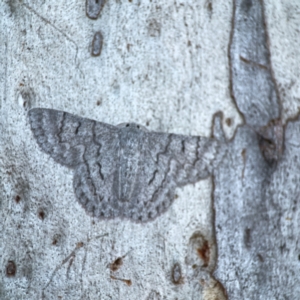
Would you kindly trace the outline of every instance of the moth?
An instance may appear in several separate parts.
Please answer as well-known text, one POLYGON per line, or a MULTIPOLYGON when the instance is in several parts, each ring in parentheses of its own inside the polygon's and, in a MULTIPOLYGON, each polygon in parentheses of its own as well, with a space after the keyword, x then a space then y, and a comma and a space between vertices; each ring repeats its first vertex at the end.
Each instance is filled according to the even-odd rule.
POLYGON ((34 108, 29 111, 29 119, 32 131, 39 146, 57 162, 74 170, 73 186, 78 201, 89 214, 100 219, 120 217, 142 222, 146 222, 152 220, 167 210, 175 199, 175 188, 193 183, 208 177, 218 165, 224 155, 225 147, 223 143, 215 139, 197 136, 189 136, 149 131, 143 126, 133 123, 125 123, 115 126, 76 116, 69 113, 50 109, 34 108))

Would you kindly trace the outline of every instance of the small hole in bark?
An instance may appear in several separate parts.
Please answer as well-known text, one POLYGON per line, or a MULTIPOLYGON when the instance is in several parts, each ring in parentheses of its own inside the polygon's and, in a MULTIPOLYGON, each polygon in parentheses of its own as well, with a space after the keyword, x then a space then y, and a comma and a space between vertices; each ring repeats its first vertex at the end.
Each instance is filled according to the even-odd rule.
POLYGON ((8 277, 12 277, 15 276, 16 272, 16 266, 14 262, 12 261, 8 261, 8 262, 6 266, 6 274, 8 277))
POLYGON ((38 217, 42 220, 46 219, 45 218, 45 213, 41 208, 38 212, 38 217))
POLYGON ((15 198, 16 203, 19 203, 21 199, 21 198, 18 194, 15 198))
POLYGON ((101 101, 99 99, 96 104, 98 106, 102 105, 101 104, 101 101))

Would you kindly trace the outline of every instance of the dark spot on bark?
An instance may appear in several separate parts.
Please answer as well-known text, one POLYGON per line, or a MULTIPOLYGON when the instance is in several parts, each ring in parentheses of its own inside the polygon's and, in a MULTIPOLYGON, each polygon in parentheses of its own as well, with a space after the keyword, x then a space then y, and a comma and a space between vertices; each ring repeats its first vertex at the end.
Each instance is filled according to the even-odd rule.
POLYGON ((199 256, 203 261, 204 262, 203 266, 206 267, 207 267, 210 259, 210 249, 209 244, 207 240, 205 240, 202 246, 202 247, 197 249, 197 252, 199 256))
POLYGON ((282 254, 285 252, 286 248, 286 243, 285 243, 281 245, 280 246, 279 248, 281 253, 282 254))
POLYGON ((52 245, 53 245, 57 246, 61 239, 61 235, 59 234, 55 234, 52 239, 52 245))
POLYGON ((131 44, 127 44, 127 51, 130 51, 131 44))
POLYGON ((133 285, 132 284, 132 281, 128 279, 129 280, 124 279, 124 282, 129 286, 133 285))
POLYGON ((44 220, 46 216, 45 212, 43 211, 45 210, 39 209, 38 212, 38 217, 42 220, 44 220))
POLYGON ((6 266, 6 274, 8 277, 12 277, 15 276, 16 272, 16 266, 14 262, 12 261, 8 261, 8 262, 6 266))
POLYGON ((250 228, 246 228, 244 234, 244 242, 246 247, 249 248, 250 248, 251 244, 251 230, 250 228))
POLYGON ((79 242, 76 244, 76 248, 80 248, 84 246, 84 243, 83 242, 79 242))
POLYGON ((207 8, 210 13, 212 13, 213 9, 212 3, 210 0, 207 4, 207 8))
POLYGON ((116 271, 123 265, 123 259, 124 258, 120 257, 116 259, 110 266, 111 271, 115 272, 116 271))
POLYGON ((264 259, 262 255, 258 253, 257 256, 260 262, 264 262, 264 259))
POLYGON ((18 7, 21 4, 22 0, 10 0, 6 3, 9 5, 10 11, 13 15, 15 13, 18 7))
POLYGON ((21 199, 21 198, 18 194, 15 198, 16 203, 19 203, 21 199))
POLYGON ((252 0, 244 0, 242 4, 241 3, 241 7, 245 12, 249 13, 248 12, 251 8, 253 5, 252 0))
POLYGON ((185 150, 185 141, 183 140, 181 144, 182 144, 182 148, 181 150, 184 154, 185 150))
POLYGON ((190 46, 192 45, 191 41, 189 40, 187 45, 190 46))
POLYGON ((246 149, 243 149, 241 153, 242 156, 245 161, 246 155, 246 149))
POLYGON ((246 228, 244 234, 244 242, 246 247, 249 248, 251 247, 251 230, 250 228, 246 228))
POLYGON ((94 35, 93 41, 92 44, 92 53, 91 51, 92 56, 99 56, 101 53, 103 42, 103 37, 101 33, 102 32, 96 32, 94 35))
POLYGON ((272 157, 275 150, 276 146, 273 142, 272 140, 266 139, 262 137, 260 137, 259 141, 259 145, 265 159, 271 162, 272 161, 272 157))
POLYGON ((232 124, 232 122, 231 118, 227 118, 225 121, 228 127, 229 125, 229 128, 232 124))
POLYGON ((99 99, 96 104, 98 106, 100 106, 102 103, 101 99, 100 101, 99 99))
POLYGON ((23 107, 26 109, 30 109, 34 104, 36 99, 36 95, 33 89, 27 87, 23 87, 21 91, 20 91, 23 101, 23 107))
POLYGON ((97 19, 104 5, 105 0, 86 0, 86 14, 89 18, 93 19, 97 19))
POLYGON ((270 164, 276 163, 281 157, 283 152, 283 148, 284 130, 281 120, 277 119, 278 120, 272 120, 268 125, 263 127, 258 130, 258 136, 259 146, 262 153, 266 161, 270 164))
POLYGON ((191 237, 189 241, 188 250, 186 258, 186 263, 192 266, 202 267, 203 268, 208 267, 211 260, 212 246, 209 242, 203 235, 200 231, 195 231, 191 237))
POLYGON ((183 282, 182 273, 181 268, 179 263, 175 263, 172 269, 172 275, 171 273, 172 278, 172 282, 177 285, 178 284, 184 283, 183 282))
POLYGON ((149 21, 148 26, 148 32, 149 36, 153 37, 157 37, 160 36, 161 30, 161 25, 154 19, 153 19, 149 21))
POLYGON ((160 294, 156 291, 151 291, 149 295, 146 300, 160 300, 161 298, 160 294))
POLYGON ((149 126, 149 121, 147 121, 146 124, 146 126, 149 126))

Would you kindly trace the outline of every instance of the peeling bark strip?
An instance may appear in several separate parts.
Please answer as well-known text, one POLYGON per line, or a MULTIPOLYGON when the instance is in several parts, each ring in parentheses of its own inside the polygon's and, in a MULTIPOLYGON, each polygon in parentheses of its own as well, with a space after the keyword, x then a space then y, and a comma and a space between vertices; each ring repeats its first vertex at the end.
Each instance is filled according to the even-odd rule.
POLYGON ((86 0, 86 15, 91 19, 97 19, 104 5, 104 0, 86 0))
POLYGON ((285 133, 280 117, 280 106, 279 99, 272 75, 262 1, 236 0, 234 4, 233 24, 230 48, 231 78, 232 95, 243 117, 246 124, 238 128, 227 153, 214 179, 214 200, 216 212, 215 225, 219 259, 215 275, 223 284, 230 300, 241 299, 299 299, 300 288, 294 277, 300 270, 296 262, 299 254, 298 241, 300 219, 296 207, 300 192, 299 184, 300 178, 299 174, 300 166, 299 152, 300 120, 287 123, 285 133))
POLYGON ((92 44, 92 56, 99 56, 101 53, 103 42, 103 37, 101 33, 102 32, 96 32, 94 35, 93 41, 92 44))
POLYGON ((234 3, 233 19, 229 53, 230 57, 231 85, 232 96, 246 123, 255 129, 258 135, 261 150, 266 161, 270 163, 277 162, 281 157, 283 150, 283 129, 280 117, 281 111, 279 95, 277 90, 275 81, 273 77, 270 56, 269 45, 264 13, 263 2, 259 0, 236 0, 234 3))
POLYGON ((272 73, 269 46, 264 15, 263 2, 258 0, 236 0, 234 3, 234 12, 230 45, 229 49, 231 80, 231 92, 238 108, 244 117, 246 123, 256 129, 267 125, 271 120, 279 118, 280 114, 280 107, 278 94, 272 73))
POLYGON ((294 276, 299 273, 299 264, 298 259, 299 251, 298 240, 300 224, 299 211, 297 207, 300 193, 300 177, 299 173, 300 167, 299 151, 300 147, 300 117, 299 120, 287 123, 284 142, 285 150, 275 169, 264 159, 255 133, 246 126, 241 126, 230 144, 228 154, 215 177, 214 199, 216 214, 215 225, 219 259, 216 270, 215 275, 225 288, 230 300, 241 299, 297 299, 300 294, 300 288, 294 276), (241 155, 242 149, 247 149, 246 160, 241 155))

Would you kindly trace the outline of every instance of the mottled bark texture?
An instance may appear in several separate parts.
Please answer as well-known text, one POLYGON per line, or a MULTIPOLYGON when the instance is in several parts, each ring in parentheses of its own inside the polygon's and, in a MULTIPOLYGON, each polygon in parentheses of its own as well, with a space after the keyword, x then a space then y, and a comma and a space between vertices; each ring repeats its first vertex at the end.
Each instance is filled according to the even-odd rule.
POLYGON ((224 285, 230 299, 298 299, 300 294, 300 287, 296 279, 299 275, 299 247, 298 242, 300 219, 298 204, 300 187, 299 178, 300 165, 299 148, 299 118, 288 121, 284 127, 281 121, 281 103, 272 70, 263 1, 236 0, 234 5, 232 31, 229 49, 230 61, 232 97, 243 117, 245 124, 239 127, 230 143, 230 149, 215 179, 215 188, 214 195, 216 214, 215 224, 218 249, 218 264, 215 274, 224 285))
POLYGON ((298 31, 300 25, 298 0, 267 1, 251 0, 239 1, 189 0, 172 2, 168 0, 134 0, 130 1, 74 0, 5 0, 0 2, 0 260, 0 299, 70 299, 195 300, 254 299, 299 299, 299 215, 300 121, 297 116, 300 103, 299 71, 296 67, 300 60, 298 31), (100 219, 87 214, 76 199, 73 188, 73 170, 56 163, 49 155, 41 151, 30 128, 27 112, 38 107, 58 110, 115 126, 121 123, 136 123, 146 127, 149 131, 210 138, 211 131, 216 139, 227 144, 229 150, 212 177, 175 189, 174 201, 164 213, 145 223, 124 218, 100 219))

